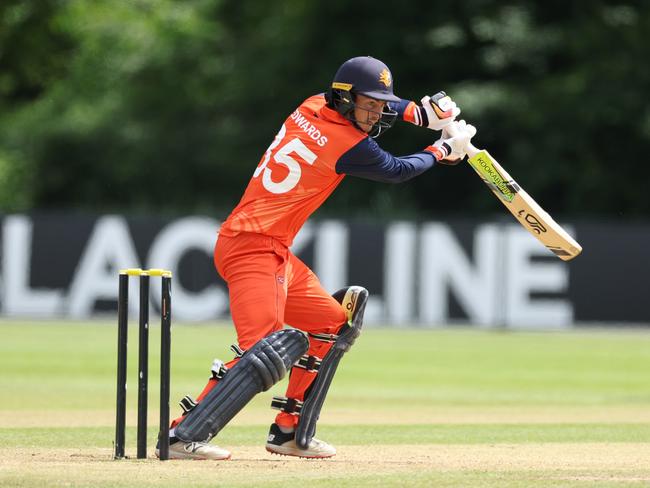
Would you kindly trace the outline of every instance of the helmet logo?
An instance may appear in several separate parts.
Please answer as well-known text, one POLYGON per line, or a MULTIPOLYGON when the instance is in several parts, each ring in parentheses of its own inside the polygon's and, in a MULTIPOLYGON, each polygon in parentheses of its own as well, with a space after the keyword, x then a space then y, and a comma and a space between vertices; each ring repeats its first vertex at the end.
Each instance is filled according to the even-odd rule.
POLYGON ((390 87, 391 83, 392 83, 391 76, 390 72, 386 69, 383 69, 379 76, 379 81, 385 85, 386 87, 390 87))

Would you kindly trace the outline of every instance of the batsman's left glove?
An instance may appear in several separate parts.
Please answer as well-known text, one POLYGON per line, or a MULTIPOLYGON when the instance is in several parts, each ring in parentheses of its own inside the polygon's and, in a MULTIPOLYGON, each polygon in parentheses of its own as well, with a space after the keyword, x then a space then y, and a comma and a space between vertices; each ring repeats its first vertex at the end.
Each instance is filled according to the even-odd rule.
POLYGON ((443 90, 432 96, 424 96, 421 100, 421 106, 415 108, 419 109, 419 120, 415 123, 433 130, 441 130, 446 126, 455 120, 461 111, 457 105, 443 90))
POLYGON ((421 99, 421 105, 418 105, 414 102, 410 102, 407 106, 404 112, 404 120, 416 125, 428 128, 434 130, 441 130, 449 124, 454 121, 461 111, 457 105, 443 90, 432 96, 426 96, 421 99))

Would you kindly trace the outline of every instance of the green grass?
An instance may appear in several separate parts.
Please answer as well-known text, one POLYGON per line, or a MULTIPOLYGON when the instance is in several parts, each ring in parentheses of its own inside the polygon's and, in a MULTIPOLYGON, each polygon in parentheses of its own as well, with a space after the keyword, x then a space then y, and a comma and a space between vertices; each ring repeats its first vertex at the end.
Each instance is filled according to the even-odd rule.
MULTIPOLYGON (((650 405, 650 331, 609 329, 561 332, 511 332, 453 328, 427 330, 368 328, 345 358, 328 397, 318 431, 319 436, 339 446, 357 449, 380 448, 396 453, 411 446, 435 449, 446 446, 531 446, 578 445, 595 446, 638 445, 630 452, 650 452, 650 405)), ((35 450, 29 456, 47 456, 60 450, 104 449, 109 454, 114 432, 116 329, 114 322, 75 323, 0 321, 0 392, 0 436, 4 453, 19 452, 15 461, 0 460, 0 486, 86 486, 100 461, 90 461, 66 473, 64 465, 78 461, 57 459, 31 467, 24 450, 35 450), (61 479, 46 480, 63 469, 61 479)), ((578 463, 552 469, 533 464, 529 469, 500 469, 498 460, 481 470, 471 463, 466 467, 437 468, 434 459, 385 465, 377 475, 351 465, 352 472, 340 474, 341 464, 320 462, 316 475, 310 469, 317 464, 297 461, 249 466, 228 482, 214 479, 212 484, 197 480, 188 483, 176 470, 138 480, 120 472, 132 470, 130 464, 109 463, 106 481, 94 480, 91 486, 245 486, 259 484, 261 475, 265 486, 307 485, 314 486, 635 486, 650 483, 650 469, 611 466, 585 469, 578 463), (306 463, 304 474, 288 473, 297 462, 306 463), (246 469, 262 473, 253 477, 246 469)), ((174 326, 172 344, 172 405, 186 393, 197 395, 207 379, 212 358, 231 359, 230 344, 235 341, 232 326, 212 325, 174 326)), ((254 413, 253 420, 234 420, 219 436, 219 443, 234 449, 239 446, 262 446, 273 412, 267 408, 272 394, 281 394, 286 381, 252 401, 247 409, 254 413)), ((135 444, 134 420, 137 330, 130 328, 128 447, 135 444)), ((153 419, 158 392, 158 327, 151 328, 150 413, 153 419)), ((148 460, 146 468, 158 473, 160 463, 148 460)), ((190 466, 192 470, 214 469, 199 463, 190 466)), ((155 437, 154 421, 150 421, 150 440, 155 437)), ((242 467, 233 462, 226 468, 231 471, 242 467)))
MULTIPOLYGON (((609 331, 554 333, 516 333, 479 331, 467 329, 419 330, 367 329, 344 361, 345 366, 337 377, 329 404, 381 404, 382 409, 402 404, 408 391, 408 406, 437 404, 460 405, 577 405, 650 404, 650 333, 645 331, 620 333, 609 331)), ((3 339, 0 343, 0 389, 16 393, 4 399, 1 409, 14 409, 37 404, 44 409, 104 409, 114 401, 116 335, 114 323, 82 324, 0 322, 0 329, 3 339)), ((175 326, 173 333, 172 373, 174 393, 181 395, 202 388, 213 357, 232 358, 229 346, 236 339, 230 326, 197 326, 175 326)), ((150 371, 152 378, 158 378, 157 328, 152 326, 150 371)), ((131 327, 129 366, 135 372, 137 331, 131 327)), ((156 392, 157 384, 152 380, 151 391, 156 392)))

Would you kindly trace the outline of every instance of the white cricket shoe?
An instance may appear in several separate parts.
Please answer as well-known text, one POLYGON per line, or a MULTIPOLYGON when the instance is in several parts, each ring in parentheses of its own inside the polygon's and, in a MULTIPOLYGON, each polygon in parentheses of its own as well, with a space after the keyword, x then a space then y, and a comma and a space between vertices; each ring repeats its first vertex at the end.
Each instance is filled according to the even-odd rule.
POLYGON ((306 458, 328 458, 336 455, 336 449, 332 446, 323 441, 313 438, 307 449, 300 449, 295 442, 295 432, 287 433, 282 432, 278 425, 274 423, 271 426, 266 445, 266 450, 272 453, 282 455, 306 458))
MULTIPOLYGON (((202 442, 186 442, 178 441, 169 445, 169 459, 181 459, 204 460, 227 460, 231 458, 231 453, 227 450, 214 445, 202 442)), ((159 449, 156 448, 155 453, 158 458, 159 456, 159 449)))

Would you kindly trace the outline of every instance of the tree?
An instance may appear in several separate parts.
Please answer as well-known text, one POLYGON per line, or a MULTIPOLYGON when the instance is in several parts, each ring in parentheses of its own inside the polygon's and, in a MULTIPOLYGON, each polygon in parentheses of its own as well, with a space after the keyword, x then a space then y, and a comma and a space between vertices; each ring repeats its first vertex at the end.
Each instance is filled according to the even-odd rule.
MULTIPOLYGON (((336 68, 351 56, 369 54, 384 60, 393 70, 396 94, 412 100, 444 88, 463 108, 462 116, 478 126, 477 145, 487 147, 532 195, 554 214, 643 216, 650 210, 650 200, 644 197, 649 182, 636 165, 650 137, 650 111, 644 105, 650 76, 641 61, 650 55, 645 36, 650 24, 650 7, 641 2, 499 2, 495 0, 467 0, 452 2, 409 1, 387 13, 370 2, 285 0, 277 2, 239 2, 232 0, 119 0, 49 0, 38 4, 13 0, 0 5, 0 202, 5 210, 82 207, 94 210, 201 211, 223 216, 237 201, 255 166, 286 116, 307 96, 326 89, 336 68)), ((344 182, 322 212, 352 212, 365 215, 430 217, 440 212, 502 212, 469 168, 438 168, 406 185, 393 186, 361 181, 344 182)), ((414 152, 435 140, 435 133, 399 124, 379 141, 396 155, 414 152)))

